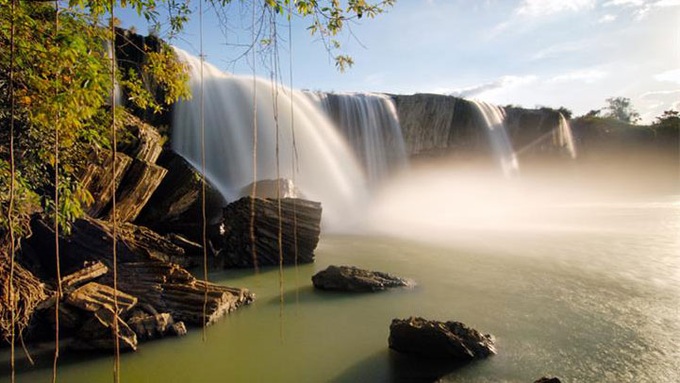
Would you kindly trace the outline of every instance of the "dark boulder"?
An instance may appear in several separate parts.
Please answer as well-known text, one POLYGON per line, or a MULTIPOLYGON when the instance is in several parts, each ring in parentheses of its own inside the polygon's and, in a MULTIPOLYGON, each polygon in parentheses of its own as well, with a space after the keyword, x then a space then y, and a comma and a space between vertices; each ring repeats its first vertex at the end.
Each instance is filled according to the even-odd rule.
POLYGON ((476 330, 468 327, 463 323, 451 321, 443 322, 427 320, 419 317, 411 317, 407 319, 394 319, 390 326, 389 347, 398 352, 431 358, 439 358, 462 362, 484 358, 496 353, 493 338, 490 334, 483 334, 476 330))
POLYGON ((543 377, 533 382, 536 383, 561 383, 561 381, 559 378, 555 377, 543 377))
POLYGON ((328 268, 317 273, 311 278, 315 288, 323 290, 354 292, 372 292, 379 291, 394 287, 403 287, 413 285, 409 281, 386 273, 361 269, 350 266, 337 266, 331 265, 328 268))

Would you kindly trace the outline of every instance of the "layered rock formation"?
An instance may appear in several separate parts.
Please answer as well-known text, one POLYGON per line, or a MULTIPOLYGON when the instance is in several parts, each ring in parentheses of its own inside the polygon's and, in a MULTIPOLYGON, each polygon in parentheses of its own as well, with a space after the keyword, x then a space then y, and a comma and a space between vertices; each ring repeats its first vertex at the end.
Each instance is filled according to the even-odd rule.
POLYGON ((315 249, 319 240, 322 209, 320 203, 296 198, 270 199, 243 197, 224 208, 224 220, 221 226, 222 249, 219 254, 226 267, 255 267, 282 263, 288 265, 313 262, 315 249))

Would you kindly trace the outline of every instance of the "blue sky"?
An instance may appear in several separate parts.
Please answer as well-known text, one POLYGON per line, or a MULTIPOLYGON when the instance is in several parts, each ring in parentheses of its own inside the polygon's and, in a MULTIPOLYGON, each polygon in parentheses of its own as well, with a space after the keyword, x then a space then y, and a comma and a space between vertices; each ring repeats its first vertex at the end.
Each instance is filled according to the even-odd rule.
MULTIPOLYGON (((342 92, 429 93, 450 94, 479 99, 503 105, 567 107, 578 115, 604 106, 606 98, 616 96, 629 97, 647 123, 667 109, 680 109, 680 0, 398 0, 394 7, 376 19, 349 24, 350 30, 339 38, 345 51, 355 59, 355 65, 346 73, 338 73, 319 39, 311 37, 305 28, 309 21, 294 19, 292 27, 292 52, 293 86, 297 88, 342 92)), ((227 28, 221 27, 212 9, 206 7, 203 20, 203 44, 207 60, 225 70, 239 74, 252 74, 251 60, 239 58, 250 38, 251 13, 236 2, 225 11, 227 28)), ((283 81, 288 85, 290 54, 287 22, 281 18, 278 26, 281 42, 278 50, 283 81)), ((197 55, 200 43, 197 12, 185 32, 174 44, 197 55)), ((134 25, 143 33, 142 23, 127 12, 118 12, 124 26, 134 25)), ((255 66, 260 75, 270 75, 263 62, 258 61, 255 66)), ((190 6, 196 10, 198 2, 193 1, 190 6)))

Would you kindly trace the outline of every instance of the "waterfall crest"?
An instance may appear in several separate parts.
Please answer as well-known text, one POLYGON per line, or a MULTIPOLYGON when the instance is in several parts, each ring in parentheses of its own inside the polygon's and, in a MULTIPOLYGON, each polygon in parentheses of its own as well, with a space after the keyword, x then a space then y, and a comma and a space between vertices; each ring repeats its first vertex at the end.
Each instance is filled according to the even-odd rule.
POLYGON ((373 184, 385 180, 390 173, 406 166, 408 162, 405 144, 394 101, 387 95, 371 93, 338 93, 308 92, 307 95, 327 113, 348 141, 363 164, 369 181, 373 184))
MULTIPOLYGON (((294 179, 306 198, 322 202, 324 211, 324 223, 331 227, 343 227, 351 218, 351 212, 359 210, 362 202, 366 200, 366 182, 358 161, 343 139, 335 130, 331 122, 304 93, 279 86, 274 88, 269 81, 227 74, 207 63, 203 63, 203 80, 206 176, 229 202, 237 198, 239 190, 253 181, 253 111, 256 106, 258 139, 257 162, 258 180, 276 178, 276 163, 280 164, 280 177, 294 179), (277 125, 280 152, 278 160, 276 154, 277 125), (258 97, 253 106, 254 91, 258 97), (293 136, 296 144, 297 152, 293 147, 293 136)), ((201 91, 200 69, 201 63, 199 59, 175 47, 179 58, 190 66, 191 76, 190 85, 194 99, 179 101, 174 108, 172 139, 172 148, 197 168, 201 169, 200 95, 201 91)))
POLYGON ((486 129, 492 151, 503 172, 506 177, 517 175, 519 171, 519 163, 506 129, 504 121, 505 119, 505 113, 500 107, 486 102, 474 100, 470 100, 477 110, 480 118, 486 129))

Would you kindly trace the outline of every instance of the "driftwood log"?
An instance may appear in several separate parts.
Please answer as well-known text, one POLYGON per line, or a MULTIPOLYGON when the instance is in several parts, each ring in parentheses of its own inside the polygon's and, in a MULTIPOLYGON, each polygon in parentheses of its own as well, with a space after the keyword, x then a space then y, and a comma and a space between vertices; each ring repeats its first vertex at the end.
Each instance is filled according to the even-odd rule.
POLYGON ((281 230, 281 256, 284 264, 309 263, 314 261, 314 252, 319 240, 322 208, 320 203, 297 198, 285 198, 280 200, 280 216, 278 200, 245 197, 228 205, 224 210, 224 220, 221 227, 222 233, 222 255, 226 267, 251 267, 261 265, 274 265, 279 263, 279 227, 281 230), (251 221, 251 209, 254 205, 254 243, 250 235, 251 221))

